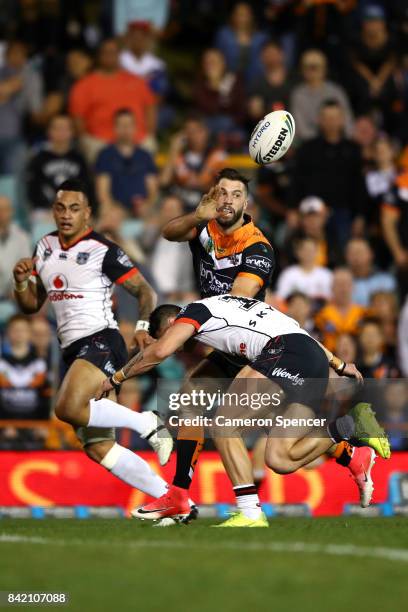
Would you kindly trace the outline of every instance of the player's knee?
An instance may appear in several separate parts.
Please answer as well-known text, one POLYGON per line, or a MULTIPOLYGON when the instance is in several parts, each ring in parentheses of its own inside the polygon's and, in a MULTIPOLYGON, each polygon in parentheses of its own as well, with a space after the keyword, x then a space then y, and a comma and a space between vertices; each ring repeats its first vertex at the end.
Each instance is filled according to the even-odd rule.
POLYGON ((275 449, 269 451, 265 458, 266 465, 276 473, 283 475, 291 473, 295 471, 295 468, 292 462, 285 452, 281 449, 275 449))
POLYGON ((90 459, 97 463, 101 463, 104 458, 114 445, 114 441, 102 441, 100 442, 88 444, 84 447, 84 451, 90 459))

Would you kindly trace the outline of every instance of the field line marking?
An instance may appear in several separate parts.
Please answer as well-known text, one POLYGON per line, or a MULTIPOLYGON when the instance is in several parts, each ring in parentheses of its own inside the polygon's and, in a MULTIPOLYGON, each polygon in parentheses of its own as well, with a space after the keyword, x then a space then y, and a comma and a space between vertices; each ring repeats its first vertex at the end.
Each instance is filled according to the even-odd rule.
POLYGON ((135 540, 131 542, 114 542, 94 540, 85 541, 78 539, 65 540, 46 538, 38 536, 27 536, 2 533, 0 537, 0 543, 19 543, 64 546, 81 546, 85 545, 98 546, 117 546, 129 548, 147 548, 192 549, 196 548, 208 550, 230 550, 242 552, 269 552, 319 554, 324 554, 332 556, 345 556, 381 559, 404 562, 408 563, 408 549, 403 549, 383 547, 367 547, 350 544, 317 544, 299 541, 291 542, 278 541, 272 542, 245 542, 231 541, 216 543, 210 543, 198 541, 192 542, 187 542, 163 540, 135 540))

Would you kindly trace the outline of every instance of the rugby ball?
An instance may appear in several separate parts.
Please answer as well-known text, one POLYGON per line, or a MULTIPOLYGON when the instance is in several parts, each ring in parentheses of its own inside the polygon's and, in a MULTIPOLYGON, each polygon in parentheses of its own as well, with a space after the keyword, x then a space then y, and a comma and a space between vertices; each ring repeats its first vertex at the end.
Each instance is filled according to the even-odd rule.
POLYGON ((293 117, 288 111, 280 110, 267 114, 256 126, 251 135, 249 145, 249 154, 254 161, 259 164, 269 164, 280 159, 288 150, 291 145, 295 135, 295 122, 293 117))

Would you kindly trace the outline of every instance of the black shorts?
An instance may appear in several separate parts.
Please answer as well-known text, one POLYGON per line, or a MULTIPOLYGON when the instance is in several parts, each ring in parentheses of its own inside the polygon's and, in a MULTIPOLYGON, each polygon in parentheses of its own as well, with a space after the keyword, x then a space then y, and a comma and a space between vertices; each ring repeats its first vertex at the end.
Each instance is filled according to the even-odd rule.
POLYGON ((70 345, 62 351, 63 362, 67 370, 76 359, 83 359, 93 364, 108 376, 110 376, 116 371, 125 365, 128 359, 128 352, 124 341, 118 330, 109 328, 100 331, 80 339, 70 345))
POLYGON ((219 350, 214 350, 205 358, 218 367, 224 378, 231 379, 235 378, 242 368, 249 364, 249 361, 244 357, 237 356, 228 354, 223 352, 219 350))
POLYGON ((300 403, 316 409, 320 406, 324 398, 327 388, 329 372, 329 365, 327 357, 322 349, 313 338, 304 334, 288 334, 274 338, 268 342, 260 354, 250 365, 254 369, 278 384, 285 393, 285 403, 300 403))

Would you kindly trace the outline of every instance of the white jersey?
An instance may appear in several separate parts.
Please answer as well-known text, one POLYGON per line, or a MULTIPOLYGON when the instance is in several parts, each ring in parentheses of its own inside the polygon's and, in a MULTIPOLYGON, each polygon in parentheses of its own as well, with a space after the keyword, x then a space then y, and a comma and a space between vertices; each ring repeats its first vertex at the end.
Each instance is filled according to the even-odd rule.
POLYGON ((263 302, 250 298, 225 295, 207 298, 191 303, 180 312, 176 319, 175 323, 179 322, 190 323, 195 327, 197 334, 193 337, 198 341, 229 354, 244 356, 251 361, 257 358, 270 340, 279 336, 290 334, 309 334, 293 319, 263 302))
POLYGON ((138 271, 125 253, 115 244, 90 229, 86 234, 68 247, 62 246, 56 231, 40 239, 36 246, 34 256, 36 258, 34 275, 38 275, 54 308, 56 316, 58 338, 63 349, 77 340, 107 328, 117 329, 118 325, 114 317, 111 298, 114 283, 120 284, 138 271))

